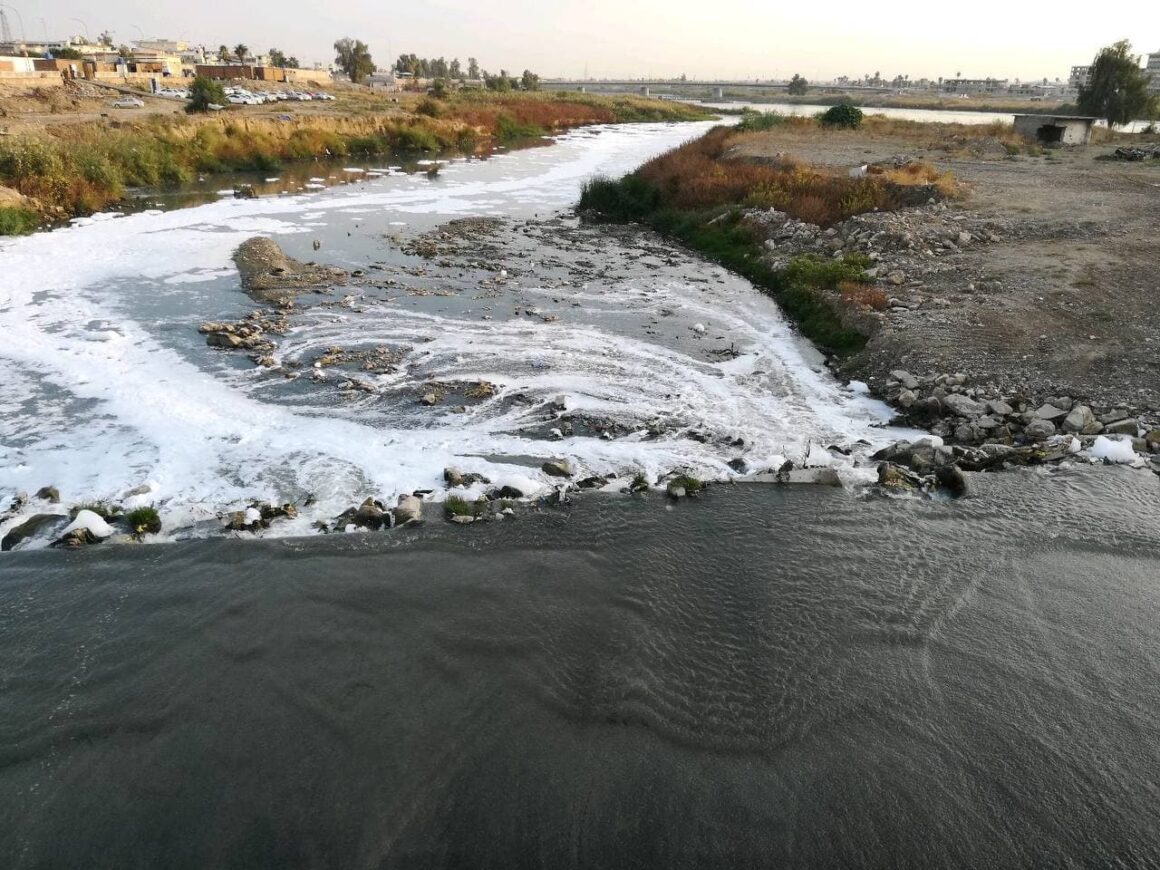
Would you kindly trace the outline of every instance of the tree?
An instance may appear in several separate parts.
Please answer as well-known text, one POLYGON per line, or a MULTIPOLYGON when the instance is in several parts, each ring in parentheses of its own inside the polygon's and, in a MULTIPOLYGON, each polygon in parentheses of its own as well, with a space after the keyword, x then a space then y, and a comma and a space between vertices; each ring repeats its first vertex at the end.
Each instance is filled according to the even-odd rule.
POLYGON ((122 44, 117 50, 120 57, 127 60, 133 57, 133 51, 127 44, 122 44))
POLYGON ((112 49, 115 43, 111 32, 106 30, 101 33, 98 39, 98 43, 112 49))
POLYGON ((289 66, 287 57, 280 49, 272 48, 268 52, 271 66, 281 68, 289 66))
POLYGON ((218 47, 217 52, 217 56, 219 63, 228 63, 231 53, 228 47, 223 44, 218 47))
POLYGON ((787 91, 791 95, 803 95, 807 93, 809 81, 799 74, 794 74, 788 85, 787 91))
POLYGON ((458 58, 456 58, 451 61, 449 68, 449 74, 452 79, 459 80, 463 80, 464 76, 461 64, 458 58))
POLYGON ((352 40, 347 37, 334 42, 334 48, 336 52, 336 64, 350 79, 354 83, 360 82, 368 75, 374 72, 375 66, 367 45, 360 40, 352 40))
POLYGON ((210 104, 225 106, 226 98, 222 85, 217 81, 204 77, 199 76, 192 81, 189 90, 190 96, 186 108, 187 113, 201 113, 209 111, 210 104))
POLYGON ((240 43, 234 47, 233 52, 239 63, 244 63, 246 58, 249 53, 249 47, 240 43))
POLYGON ((53 58, 61 60, 81 60, 83 57, 79 51, 70 47, 63 47, 53 50, 53 58))
POLYGON ((1101 49, 1093 62, 1088 83, 1079 86, 1078 107, 1085 114, 1106 119, 1109 126, 1125 124, 1156 112, 1157 97, 1149 93, 1150 77, 1139 65, 1139 56, 1132 56, 1130 42, 1123 40, 1101 49))
POLYGON ((525 68, 521 78, 521 85, 524 91, 536 91, 540 90, 540 76, 525 68))
POLYGON ((298 60, 296 56, 291 56, 286 59, 285 67, 292 69, 300 69, 301 65, 298 60))
POLYGON ((477 59, 473 57, 468 59, 468 70, 467 75, 470 80, 477 80, 481 78, 481 71, 477 59))

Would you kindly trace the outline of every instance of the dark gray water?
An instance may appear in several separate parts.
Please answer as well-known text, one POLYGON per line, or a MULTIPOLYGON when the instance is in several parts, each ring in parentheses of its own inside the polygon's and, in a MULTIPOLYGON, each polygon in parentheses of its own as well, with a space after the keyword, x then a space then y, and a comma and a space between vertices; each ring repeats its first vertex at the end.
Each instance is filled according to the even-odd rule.
POLYGON ((1115 469, 974 477, 975 497, 956 503, 876 500, 818 488, 717 487, 696 504, 595 496, 570 509, 497 525, 310 540, 196 542, 169 546, 8 554, 0 574, 0 867, 441 867, 1156 866, 1160 861, 1160 630, 1160 505, 1155 477, 1115 469))

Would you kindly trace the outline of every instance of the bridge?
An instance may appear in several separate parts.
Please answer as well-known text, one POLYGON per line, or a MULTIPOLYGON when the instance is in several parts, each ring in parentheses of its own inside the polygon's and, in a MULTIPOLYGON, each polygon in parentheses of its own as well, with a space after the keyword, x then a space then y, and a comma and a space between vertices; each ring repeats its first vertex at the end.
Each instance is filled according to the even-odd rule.
MULTIPOLYGON (((705 80, 699 81, 660 79, 587 79, 583 80, 547 79, 542 82, 545 88, 561 90, 577 90, 581 92, 609 90, 615 91, 638 90, 643 96, 651 96, 654 90, 670 92, 695 90, 711 92, 714 99, 722 100, 727 90, 769 91, 787 93, 789 83, 748 80, 705 80)), ((821 93, 893 93, 896 89, 890 86, 850 85, 811 85, 810 90, 821 93)))

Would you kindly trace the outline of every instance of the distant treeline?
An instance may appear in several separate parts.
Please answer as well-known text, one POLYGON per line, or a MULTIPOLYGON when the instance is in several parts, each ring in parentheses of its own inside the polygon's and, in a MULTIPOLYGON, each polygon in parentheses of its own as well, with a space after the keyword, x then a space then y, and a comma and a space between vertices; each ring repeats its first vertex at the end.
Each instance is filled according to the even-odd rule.
POLYGON ((408 73, 416 78, 454 80, 460 81, 471 80, 482 80, 487 88, 497 91, 518 90, 536 91, 540 89, 540 77, 529 70, 524 70, 521 76, 514 76, 504 69, 494 75, 482 70, 476 58, 469 58, 465 68, 457 57, 448 62, 444 57, 434 58, 421 58, 414 54, 401 54, 394 65, 397 73, 408 73))

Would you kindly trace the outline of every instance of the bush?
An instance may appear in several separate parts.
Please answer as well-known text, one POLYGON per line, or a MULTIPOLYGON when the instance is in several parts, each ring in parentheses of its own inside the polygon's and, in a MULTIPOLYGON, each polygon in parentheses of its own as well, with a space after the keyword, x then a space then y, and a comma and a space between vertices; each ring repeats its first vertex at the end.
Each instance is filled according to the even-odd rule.
POLYGON ((0 236, 24 235, 33 232, 39 224, 38 214, 30 209, 19 207, 5 207, 0 209, 0 236))
POLYGON ((748 109, 742 112, 741 120, 736 126, 736 130, 740 132, 763 132, 784 124, 786 120, 785 116, 775 111, 767 112, 759 112, 748 109))
POLYGON ((444 115, 444 107, 435 98, 427 97, 420 101, 415 110, 417 114, 438 119, 444 115))
POLYGON ((661 204, 661 192, 649 182, 632 174, 618 181, 598 176, 584 183, 579 204, 580 210, 592 210, 609 219, 625 221, 642 220, 657 210, 661 204))
POLYGON ((190 97, 186 107, 187 113, 203 113, 209 111, 209 105, 214 104, 224 106, 227 102, 223 87, 219 82, 200 76, 195 78, 190 87, 190 97))
POLYGON ((162 526, 158 512, 151 506, 138 508, 129 512, 126 516, 127 522, 135 535, 154 534, 160 533, 162 526))
POLYGON ((863 112, 855 106, 848 104, 840 104, 832 107, 820 115, 819 119, 821 124, 827 127, 845 129, 855 129, 861 125, 864 117, 863 112))

